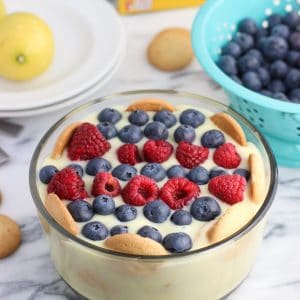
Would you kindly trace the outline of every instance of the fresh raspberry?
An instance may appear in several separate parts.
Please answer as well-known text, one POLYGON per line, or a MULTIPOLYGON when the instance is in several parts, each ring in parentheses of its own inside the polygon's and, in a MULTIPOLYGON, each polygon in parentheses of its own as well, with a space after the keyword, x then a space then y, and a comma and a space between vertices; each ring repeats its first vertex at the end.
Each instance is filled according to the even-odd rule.
POLYGON ((138 175, 136 176, 130 180, 124 188, 122 192, 123 199, 126 203, 138 206, 141 206, 147 203, 156 199, 157 199, 158 195, 159 189, 154 180, 148 177, 142 175, 138 175))
POLYGON ((148 162, 152 162, 161 163, 169 159, 173 151, 173 147, 169 142, 162 140, 148 140, 144 145, 143 149, 144 159, 148 162))
POLYGON ((121 188, 119 183, 117 179, 107 172, 99 172, 101 173, 97 173, 94 179, 92 187, 92 194, 93 196, 104 195, 102 194, 108 195, 114 197, 120 194, 121 188))
POLYGON ((228 175, 223 175, 212 178, 209 182, 208 187, 209 192, 218 198, 225 202, 229 204, 234 204, 243 200, 244 192, 246 188, 246 179, 243 177, 239 175, 233 174, 235 175, 230 175, 226 174, 228 175))
POLYGON ((184 207, 189 202, 199 195, 201 191, 199 186, 185 178, 174 177, 168 180, 161 189, 159 194, 159 198, 163 200, 167 204, 168 204, 171 209, 180 209, 184 207))
POLYGON ((74 132, 71 138, 68 149, 68 155, 71 160, 88 160, 97 157, 99 157, 106 153, 110 148, 110 144, 104 137, 97 128, 97 127, 92 124, 88 123, 84 123, 78 127, 74 132))
POLYGON ((141 162, 141 159, 138 150, 137 146, 133 144, 125 144, 121 146, 117 151, 118 158, 121 163, 126 163, 131 165, 135 165, 136 163, 141 162))
POLYGON ((208 157, 209 153, 209 149, 201 146, 194 145, 184 141, 183 141, 179 143, 179 144, 176 151, 176 157, 177 159, 183 167, 191 169, 192 168, 197 166, 205 161, 208 157))
POLYGON ((225 143, 217 148, 214 153, 213 155, 213 159, 216 164, 224 168, 230 169, 238 167, 241 161, 241 157, 240 156, 236 151, 236 149, 234 145, 230 143, 225 143))
POLYGON ((73 200, 83 199, 89 196, 85 190, 84 182, 81 178, 77 173, 75 169, 70 167, 68 167, 63 169, 54 175, 51 179, 48 185, 48 193, 55 193, 58 197, 62 199, 73 200))

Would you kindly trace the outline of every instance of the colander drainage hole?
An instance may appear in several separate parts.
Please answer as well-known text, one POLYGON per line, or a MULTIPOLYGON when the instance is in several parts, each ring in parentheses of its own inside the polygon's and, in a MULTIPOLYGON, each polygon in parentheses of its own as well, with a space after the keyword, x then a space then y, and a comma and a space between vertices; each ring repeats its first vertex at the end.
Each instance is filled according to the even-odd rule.
POLYGON ((264 119, 263 118, 259 118, 259 121, 263 123, 264 123, 264 119))
POLYGON ((255 113, 258 113, 257 109, 253 109, 254 114, 255 113))
POLYGON ((247 110, 249 113, 253 113, 252 112, 248 107, 247 110))
POLYGON ((254 118, 250 116, 249 118, 251 122, 254 122, 254 118))

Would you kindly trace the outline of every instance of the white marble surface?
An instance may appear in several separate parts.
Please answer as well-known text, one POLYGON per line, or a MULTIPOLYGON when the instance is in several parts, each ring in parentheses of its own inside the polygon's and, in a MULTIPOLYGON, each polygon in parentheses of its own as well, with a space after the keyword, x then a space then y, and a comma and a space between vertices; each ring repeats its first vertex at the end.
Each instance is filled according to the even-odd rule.
MULTIPOLYGON (((3 194, 3 203, 0 209, 0 213, 10 215, 21 225, 23 236, 23 241, 21 246, 15 254, 8 258, 0 260, 0 299, 10 300, 49 299, 81 299, 69 289, 57 274, 50 259, 47 242, 43 235, 36 217, 35 207, 31 198, 28 183, 28 171, 30 159, 34 148, 42 135, 50 125, 68 110, 32 118, 14 120, 24 126, 24 130, 16 137, 11 137, 0 131, 0 144, 11 156, 11 161, 0 167, 0 189, 3 194)), ((266 229, 264 241, 256 263, 249 277, 228 299, 233 300, 300 299, 300 170, 279 168, 279 188, 270 215, 270 219, 266 229)), ((145 49, 150 39, 158 30, 167 26, 183 26, 190 27, 196 9, 186 9, 123 18, 128 40, 127 45, 127 53, 120 69, 112 81, 94 96, 100 96, 119 91, 148 88, 174 88, 205 95, 226 102, 223 92, 210 82, 200 68, 196 61, 186 70, 178 73, 162 73, 149 66, 145 58, 145 49)))

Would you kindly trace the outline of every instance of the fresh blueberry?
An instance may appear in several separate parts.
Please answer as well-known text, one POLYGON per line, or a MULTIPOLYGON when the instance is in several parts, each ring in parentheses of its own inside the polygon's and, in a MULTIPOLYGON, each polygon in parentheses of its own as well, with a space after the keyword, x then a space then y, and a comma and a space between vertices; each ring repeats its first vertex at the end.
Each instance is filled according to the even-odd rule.
POLYGON ((295 97, 288 99, 293 103, 298 103, 299 104, 300 103, 300 99, 295 97))
POLYGON ((238 25, 238 30, 241 32, 248 33, 246 34, 254 35, 257 31, 257 26, 255 20, 248 18, 244 18, 246 19, 241 20, 238 25))
POLYGON ((242 85, 242 82, 239 77, 235 75, 232 75, 230 76, 232 80, 233 80, 237 83, 241 85, 242 85))
POLYGON ((265 37, 260 38, 257 42, 257 48, 261 51, 264 49, 267 41, 268 36, 267 38, 267 36, 265 37))
POLYGON ((278 93, 273 93, 272 97, 279 100, 287 101, 288 99, 288 97, 286 96, 287 95, 281 92, 276 92, 278 93))
POLYGON ((285 58, 287 63, 292 67, 297 65, 300 60, 300 52, 298 51, 292 50, 288 52, 286 58, 285 58))
POLYGON ((274 27, 279 24, 281 24, 283 19, 281 15, 277 14, 273 14, 271 15, 267 18, 267 19, 269 27, 270 28, 274 27))
POLYGON ((195 135, 195 130, 192 126, 184 124, 185 125, 181 125, 178 127, 177 128, 174 133, 174 138, 177 143, 184 141, 191 143, 194 141, 196 134, 195 135))
POLYGON ((157 163, 147 163, 149 164, 144 165, 141 170, 140 173, 143 175, 151 178, 158 182, 159 181, 163 180, 166 176, 166 173, 161 164, 157 163))
POLYGON ((97 127, 98 129, 106 139, 110 139, 116 136, 117 136, 117 131, 116 127, 112 124, 108 122, 102 122, 97 125, 97 127))
POLYGON ((87 163, 86 168, 85 170, 88 175, 94 176, 98 173, 102 172, 106 172, 110 170, 111 169, 111 165, 110 162, 103 158, 93 158, 87 163))
POLYGON ((169 111, 167 110, 163 110, 159 111, 154 115, 153 120, 156 121, 160 122, 166 125, 167 128, 170 128, 176 124, 177 120, 176 116, 169 111))
POLYGON ((84 222, 88 221, 93 217, 94 213, 92 207, 87 201, 81 200, 77 200, 70 202, 67 206, 67 208, 75 221, 78 222, 84 222))
POLYGON ((283 17, 283 23, 290 27, 292 29, 296 29, 299 24, 300 26, 300 17, 298 13, 299 12, 293 11, 288 13, 283 17))
POLYGON ((188 109, 184 111, 183 111, 180 116, 180 123, 182 124, 189 125, 195 128, 196 128, 204 123, 205 119, 205 118, 204 114, 194 109, 188 109))
POLYGON ((290 69, 286 76, 285 81, 285 86, 288 88, 286 89, 291 89, 298 88, 300 85, 300 71, 298 69, 292 68, 294 69, 290 69))
POLYGON ((179 177, 185 177, 186 173, 185 169, 181 166, 179 165, 175 165, 171 167, 167 170, 167 174, 168 178, 179 177))
POLYGON ((108 235, 108 230, 106 226, 102 223, 97 221, 86 223, 82 229, 81 233, 87 238, 91 240, 97 241, 106 239, 108 235))
POLYGON ((271 31, 271 35, 276 36, 283 37, 281 38, 287 39, 288 39, 288 38, 290 34, 290 30, 288 26, 283 24, 279 24, 275 26, 274 26, 271 31))
POLYGON ((128 226, 124 225, 116 225, 112 227, 110 231, 110 235, 113 236, 119 234, 129 233, 128 232, 128 226))
POLYGON ((253 72, 254 71, 250 71, 243 74, 242 79, 243 85, 250 89, 254 91, 260 91, 262 87, 262 83, 257 73, 253 72))
POLYGON ((220 215, 221 211, 220 205, 218 203, 214 198, 206 196, 207 197, 201 197, 195 200, 194 201, 191 206, 191 213, 194 218, 200 221, 209 221, 214 219, 218 216, 220 215))
POLYGON ((147 225, 145 226, 144 226, 138 230, 137 234, 143 237, 149 238, 158 242, 161 243, 162 239, 162 236, 160 232, 155 228, 147 225))
POLYGON ((148 123, 145 128, 144 131, 145 136, 150 139, 157 140, 165 140, 168 138, 169 134, 168 135, 168 130, 165 124, 157 121, 153 121, 155 122, 148 123))
POLYGON ((264 28, 258 28, 257 33, 256 31, 255 38, 256 42, 257 42, 262 38, 268 36, 268 30, 264 28))
POLYGON ((123 181, 127 181, 134 177, 137 173, 137 172, 136 168, 128 164, 123 164, 119 165, 112 170, 112 175, 117 178, 123 181))
POLYGON ((131 112, 129 116, 129 120, 131 124, 139 126, 143 126, 144 125, 148 122, 149 118, 148 114, 143 110, 136 110, 132 112, 131 112))
POLYGON ((100 112, 98 116, 98 120, 101 122, 108 122, 112 124, 116 124, 122 117, 121 113, 116 110, 112 108, 105 108, 100 112))
POLYGON ((166 203, 161 200, 155 200, 150 202, 144 206, 143 211, 145 217, 152 222, 157 223, 162 223, 167 220, 167 219, 169 216, 171 211, 169 207, 166 203))
POLYGON ((257 57, 255 58, 259 61, 260 65, 263 61, 263 56, 260 50, 259 50, 255 48, 253 48, 246 52, 246 55, 252 56, 257 57))
POLYGON ((271 79, 270 74, 267 68, 261 67, 257 69, 256 72, 258 76, 259 77, 262 84, 262 86, 267 86, 270 82, 271 79))
POLYGON ((221 131, 214 129, 207 131, 203 134, 201 138, 201 142, 202 146, 209 148, 216 148, 221 145, 225 142, 225 138, 223 133, 221 131))
POLYGON ((258 69, 260 65, 260 63, 258 59, 255 56, 246 54, 247 55, 242 56, 238 61, 238 67, 240 72, 244 73, 250 71, 254 71, 258 69))
POLYGON ((69 165, 68 166, 68 167, 73 168, 80 177, 82 177, 84 172, 82 166, 78 164, 71 164, 69 165))
POLYGON ((93 202, 93 210, 96 214, 103 215, 109 215, 113 213, 115 209, 115 203, 112 197, 108 195, 100 195, 96 197, 93 202))
POLYGON ((133 125, 126 125, 119 131, 118 135, 121 141, 125 143, 130 143, 132 144, 137 143, 143 138, 143 134, 142 131, 139 126, 133 125))
POLYGON ((272 62, 270 66, 270 73, 273 78, 281 79, 285 77, 288 72, 289 68, 287 64, 283 61, 281 60, 277 60, 273 62, 272 62))
POLYGON ((232 173, 235 174, 239 175, 245 178, 246 180, 247 181, 248 181, 250 176, 250 172, 246 169, 238 168, 240 169, 237 169, 232 173))
POLYGON ((276 80, 272 80, 268 86, 268 88, 271 92, 276 93, 284 93, 286 89, 283 81, 282 80, 274 79, 276 80))
POLYGON ((58 171, 58 169, 54 166, 50 165, 46 165, 48 166, 45 166, 40 170, 39 175, 40 181, 45 184, 48 184, 52 178, 58 171))
POLYGON ((187 251, 192 248, 192 241, 190 237, 190 236, 185 233, 181 232, 175 232, 177 233, 172 233, 167 235, 163 240, 163 245, 165 248, 167 250, 174 253, 181 253, 187 251))
POLYGON ((201 185, 206 184, 209 180, 209 174, 207 170, 203 167, 201 166, 197 166, 193 168, 192 168, 187 175, 187 178, 191 181, 199 185, 201 185))
POLYGON ((300 99, 296 98, 292 98, 294 99, 288 99, 293 103, 298 103, 299 104, 300 103, 300 99))
POLYGON ((135 219, 137 216, 137 209, 133 206, 125 204, 124 205, 120 205, 120 206, 116 208, 115 213, 115 214, 119 221, 124 222, 130 221, 135 219))
POLYGON ((241 49, 239 45, 235 42, 232 41, 226 44, 222 47, 222 55, 229 55, 235 58, 238 58, 241 54, 241 49))
POLYGON ((294 50, 300 50, 300 32, 293 32, 290 36, 289 40, 291 48, 294 50))
POLYGON ((188 211, 184 210, 177 210, 172 214, 171 219, 171 220, 174 224, 179 225, 190 225, 192 221, 192 217, 190 213, 188 211))
POLYGON ((242 50, 242 52, 245 52, 250 49, 254 47, 254 40, 252 36, 246 33, 239 33, 234 37, 233 42, 234 40, 237 44, 238 43, 242 50))
POLYGON ((279 59, 283 59, 286 55, 288 51, 288 46, 287 42, 283 38, 276 36, 269 36, 271 37, 267 37, 262 49, 264 56, 271 61, 279 59))
POLYGON ((221 55, 219 59, 217 64, 222 71, 228 75, 236 75, 238 72, 236 64, 236 62, 235 58, 229 55, 221 55))
POLYGON ((262 90, 259 92, 265 96, 270 97, 274 96, 273 95, 273 93, 271 91, 263 89, 264 90, 262 90))
POLYGON ((227 174, 227 171, 223 169, 218 167, 216 167, 212 168, 209 172, 209 178, 211 179, 218 176, 225 175, 227 174))
POLYGON ((294 88, 296 89, 292 89, 289 93, 289 98, 294 102, 299 102, 300 100, 300 88, 294 88))

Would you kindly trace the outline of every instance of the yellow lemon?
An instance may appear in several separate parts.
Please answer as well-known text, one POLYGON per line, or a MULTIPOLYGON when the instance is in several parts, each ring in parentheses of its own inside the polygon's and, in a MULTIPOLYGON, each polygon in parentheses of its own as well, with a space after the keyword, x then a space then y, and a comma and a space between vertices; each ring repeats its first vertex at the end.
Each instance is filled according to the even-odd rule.
POLYGON ((18 12, 16 13, 10 14, 0 20, 0 75, 8 79, 20 81, 32 79, 45 71, 52 62, 54 54, 54 40, 52 32, 48 25, 40 18, 30 13, 18 12))
POLYGON ((1 18, 6 15, 6 11, 5 6, 3 0, 0 0, 0 18, 1 18))

